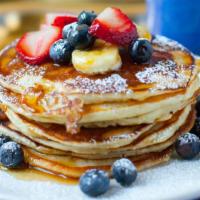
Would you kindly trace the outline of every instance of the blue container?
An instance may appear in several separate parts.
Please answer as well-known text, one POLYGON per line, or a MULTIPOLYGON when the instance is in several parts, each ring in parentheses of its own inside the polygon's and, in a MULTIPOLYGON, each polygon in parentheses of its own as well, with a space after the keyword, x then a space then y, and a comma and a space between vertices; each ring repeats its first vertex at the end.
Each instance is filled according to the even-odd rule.
POLYGON ((190 49, 193 53, 200 54, 200 0, 147 0, 147 21, 149 29, 152 34, 160 34, 166 36, 170 38, 178 41, 190 49))

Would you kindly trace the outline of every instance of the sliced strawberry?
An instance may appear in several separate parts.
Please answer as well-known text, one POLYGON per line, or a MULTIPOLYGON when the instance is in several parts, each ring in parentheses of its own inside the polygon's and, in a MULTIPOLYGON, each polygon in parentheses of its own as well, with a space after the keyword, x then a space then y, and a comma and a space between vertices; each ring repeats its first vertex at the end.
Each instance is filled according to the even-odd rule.
POLYGON ((16 49, 21 59, 30 64, 39 64, 49 58, 49 50, 51 46, 55 41, 59 40, 62 36, 61 31, 62 33, 61 28, 54 26, 46 26, 46 27, 39 31, 34 32, 30 32, 23 35, 17 44, 16 49))
POLYGON ((78 20, 77 16, 71 14, 65 13, 50 13, 46 15, 46 23, 47 25, 51 25, 58 26, 62 28, 66 25, 77 21, 78 20))
POLYGON ((133 39, 137 37, 137 32, 136 27, 133 23, 120 9, 108 7, 103 12, 99 14, 95 20, 93 22, 89 30, 89 33, 94 36, 104 40, 108 42, 113 43, 119 45, 126 45, 130 43, 133 39))

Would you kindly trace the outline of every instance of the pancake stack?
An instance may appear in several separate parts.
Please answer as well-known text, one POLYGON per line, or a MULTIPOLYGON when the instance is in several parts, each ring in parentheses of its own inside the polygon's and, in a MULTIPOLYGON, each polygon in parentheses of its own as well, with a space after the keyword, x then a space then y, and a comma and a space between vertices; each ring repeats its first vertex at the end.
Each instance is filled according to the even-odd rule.
POLYGON ((132 63, 124 51, 120 52, 123 64, 120 70, 101 75, 84 75, 76 71, 71 65, 58 67, 50 62, 32 66, 22 61, 17 55, 15 48, 15 41, 0 52, 0 81, 1 121, 0 130, 1 134, 6 135, 22 145, 24 151, 26 163, 30 166, 67 176, 78 178, 86 169, 95 168, 109 170, 114 161, 122 157, 127 157, 132 160, 139 170, 145 169, 169 161, 174 143, 179 136, 190 130, 193 125, 195 117, 194 104, 199 92, 198 68, 194 65, 195 59, 191 53, 181 45, 176 42, 160 36, 153 36, 151 42, 154 50, 151 61, 147 64, 139 65, 132 63))

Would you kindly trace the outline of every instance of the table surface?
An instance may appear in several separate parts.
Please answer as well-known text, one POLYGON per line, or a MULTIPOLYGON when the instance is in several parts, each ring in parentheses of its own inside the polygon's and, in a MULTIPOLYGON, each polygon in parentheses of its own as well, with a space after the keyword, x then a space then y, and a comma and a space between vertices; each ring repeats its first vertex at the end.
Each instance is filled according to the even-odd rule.
POLYGON ((78 0, 70 0, 60 1, 52 0, 34 1, 30 1, 26 0, 28 1, 19 1, 15 2, 6 1, 2 3, 0 3, 0 13, 3 13, 13 11, 62 11, 67 10, 73 12, 79 12, 83 10, 93 10, 97 12, 101 11, 105 8, 111 6, 117 7, 121 9, 127 13, 128 15, 132 15, 144 13, 145 11, 145 5, 144 1, 139 1, 135 0, 129 1, 91 1, 87 0, 83 1, 78 0))

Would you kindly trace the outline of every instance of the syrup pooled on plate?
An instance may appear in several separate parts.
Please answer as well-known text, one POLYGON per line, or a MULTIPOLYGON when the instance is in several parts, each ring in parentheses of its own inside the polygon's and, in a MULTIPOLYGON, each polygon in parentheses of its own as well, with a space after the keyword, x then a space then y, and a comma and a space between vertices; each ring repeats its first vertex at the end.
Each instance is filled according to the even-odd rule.
POLYGON ((66 177, 62 175, 58 175, 42 170, 32 168, 14 169, 5 169, 5 168, 1 166, 0 169, 0 170, 5 171, 10 175, 17 179, 25 181, 34 181, 51 182, 55 182, 61 184, 66 184, 73 185, 78 184, 78 179, 66 177))

